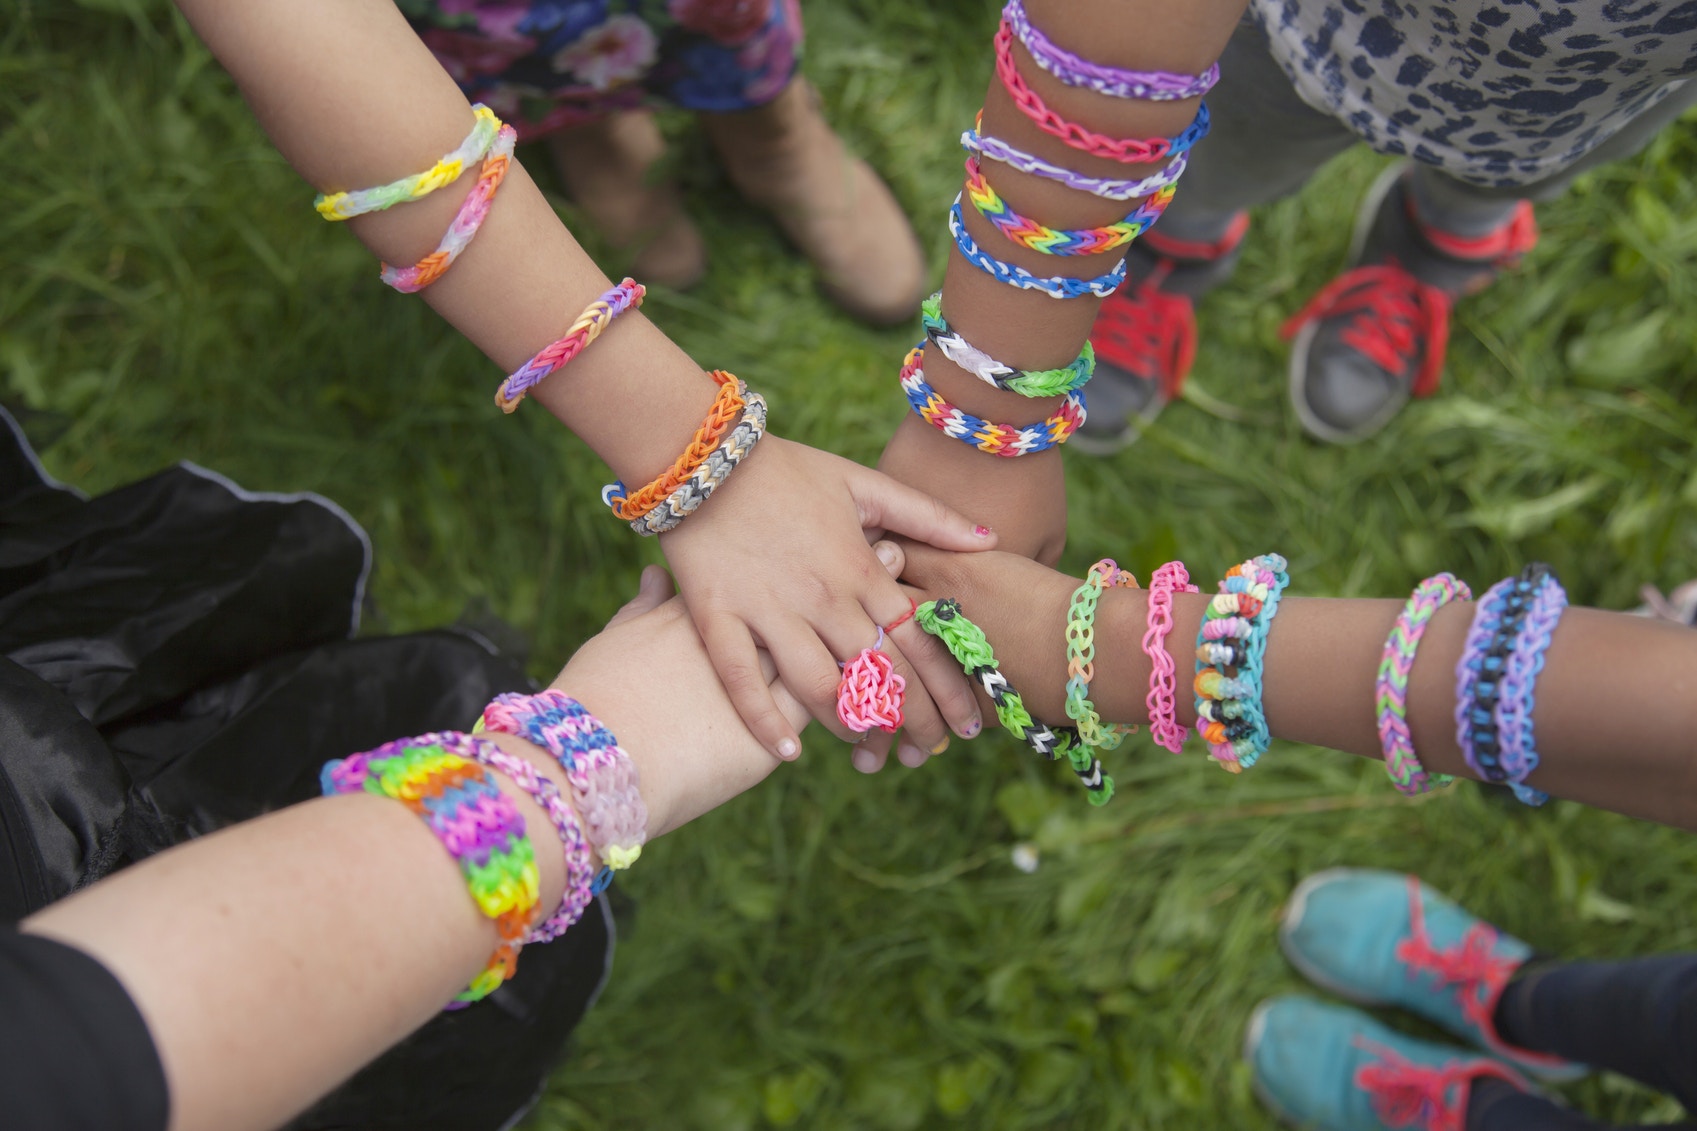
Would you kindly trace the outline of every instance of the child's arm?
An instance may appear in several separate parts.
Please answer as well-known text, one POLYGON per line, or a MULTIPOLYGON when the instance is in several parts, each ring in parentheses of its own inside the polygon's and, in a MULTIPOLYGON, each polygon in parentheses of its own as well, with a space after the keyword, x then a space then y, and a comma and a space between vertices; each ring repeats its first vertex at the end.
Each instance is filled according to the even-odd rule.
MULTIPOLYGON (((799 752, 798 730, 778 711, 755 660, 758 639, 816 719, 848 738, 835 713, 836 664, 867 646, 908 604, 871 552, 862 528, 894 530, 959 551, 991 547, 995 537, 922 494, 858 465, 769 434, 711 501, 661 541, 703 638, 740 714, 770 751, 789 758, 799 752)), ((278 148, 313 185, 328 192, 376 185, 426 168, 465 136, 473 121, 470 106, 389 0, 181 0, 179 7, 234 77, 278 148)), ((508 373, 555 339, 608 285, 515 160, 477 237, 448 273, 422 293, 424 299, 508 373)), ((636 311, 622 317, 568 368, 538 386, 532 397, 586 440, 626 484, 644 484, 672 463, 706 414, 716 388, 699 366, 636 311)), ((914 738, 929 749, 948 735, 976 730, 976 708, 965 681, 915 628, 904 626, 887 646, 908 684, 907 721, 914 738)), ((354 233, 388 263, 409 264, 433 250, 476 174, 416 202, 352 220, 354 233)), ((580 484, 583 506, 597 507, 594 485, 580 484)))
MULTIPOLYGON (((1060 452, 1056 449, 1012 459, 989 458, 910 414, 902 421, 880 464, 881 469, 997 526, 1001 548, 1054 563, 1064 545, 1066 512, 1060 452)), ((1216 61, 1245 7, 1245 0, 1189 0, 1179 4, 1140 0, 1026 0, 1030 20, 1059 45, 1101 65, 1197 74, 1216 61)), ((1027 370, 1064 366, 1079 356, 1101 301, 1090 297, 1059 300, 997 282, 951 250, 943 287, 943 312, 952 327, 975 346, 1007 365, 1027 370)), ((1156 101, 1116 99, 1063 83, 1035 65, 1016 42, 1012 50, 1019 73, 1052 110, 1097 132, 1118 138, 1171 137, 1183 131, 1198 113, 1198 100, 1156 101)), ((1054 228, 1088 228, 1120 221, 1140 202, 1107 200, 986 160, 984 174, 1012 210, 1054 228)), ((1079 152, 1039 129, 1014 105, 1000 82, 992 76, 985 99, 982 131, 1055 165, 1097 178, 1141 178, 1163 167, 1163 163, 1125 164, 1079 152)), ((948 402, 987 420, 1019 426, 1043 420, 1059 407, 1062 398, 1034 399, 993 388, 928 349, 924 369, 926 379, 948 402)), ((1107 273, 1124 252, 1063 258, 1028 250, 1009 241, 967 204, 962 210, 968 232, 989 254, 1042 276, 1089 277, 1107 273)))
MULTIPOLYGON (((1536 685, 1535 725, 1540 763, 1526 782, 1547 793, 1670 825, 1697 827, 1697 631, 1612 612, 1570 607, 1559 621, 1536 685)), ((1385 641, 1404 599, 1326 599, 1285 597, 1269 632, 1264 671, 1264 712, 1273 735, 1378 759, 1383 756, 1376 728, 1375 679, 1385 641)), ((959 556, 908 546, 904 574, 930 597, 957 596, 965 614, 986 632, 1003 670, 1035 717, 1065 723, 1063 703, 1067 668, 1063 633, 1069 600, 1079 581, 1009 554, 959 556)), ((1407 714, 1415 749, 1428 770, 1473 778, 1454 739, 1454 672, 1475 607, 1459 601, 1437 610, 1419 646, 1408 687, 1407 714)), ((1151 662, 1140 647, 1148 613, 1146 592, 1112 588, 1103 594, 1096 618, 1096 671, 1089 695, 1104 719, 1145 724, 1151 662)), ((1177 670, 1177 720, 1192 728, 1196 719, 1190 687, 1195 642, 1212 580, 1195 578, 1204 593, 1174 595, 1174 627, 1165 642, 1177 670)), ((1189 752, 1202 750, 1193 733, 1189 752)))

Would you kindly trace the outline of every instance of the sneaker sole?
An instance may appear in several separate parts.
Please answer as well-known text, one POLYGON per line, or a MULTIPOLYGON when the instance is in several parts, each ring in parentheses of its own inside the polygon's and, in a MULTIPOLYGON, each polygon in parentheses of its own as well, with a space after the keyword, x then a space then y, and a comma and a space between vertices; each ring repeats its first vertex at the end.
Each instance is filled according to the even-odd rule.
MULTIPOLYGON (((1364 441, 1381 431, 1409 401, 1406 387, 1379 413, 1351 430, 1340 429, 1320 419, 1307 404, 1302 392, 1309 351, 1318 326, 1311 322, 1304 326, 1292 344, 1288 374, 1288 396, 1303 430, 1316 439, 1338 445, 1348 445, 1364 441)), ((1358 266, 1374 221, 1382 204, 1412 162, 1402 159, 1389 165, 1371 185, 1358 210, 1346 261, 1345 271, 1358 266)))

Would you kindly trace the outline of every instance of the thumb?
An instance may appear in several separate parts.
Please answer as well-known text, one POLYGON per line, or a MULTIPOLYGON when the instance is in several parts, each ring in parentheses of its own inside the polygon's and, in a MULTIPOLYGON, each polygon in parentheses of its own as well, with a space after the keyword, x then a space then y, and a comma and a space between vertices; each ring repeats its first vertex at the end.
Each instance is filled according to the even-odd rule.
POLYGON ((906 556, 902 547, 893 541, 881 540, 873 545, 875 554, 886 569, 892 579, 900 579, 906 564, 906 556))
POLYGON ((889 531, 947 550, 967 552, 994 549, 997 535, 988 527, 976 524, 935 498, 905 485, 880 472, 862 468, 848 483, 859 511, 863 528, 889 531))
POLYGON ((637 617, 656 608, 670 598, 676 592, 670 576, 662 566, 650 564, 642 572, 638 592, 632 599, 619 609, 608 622, 609 627, 637 617))

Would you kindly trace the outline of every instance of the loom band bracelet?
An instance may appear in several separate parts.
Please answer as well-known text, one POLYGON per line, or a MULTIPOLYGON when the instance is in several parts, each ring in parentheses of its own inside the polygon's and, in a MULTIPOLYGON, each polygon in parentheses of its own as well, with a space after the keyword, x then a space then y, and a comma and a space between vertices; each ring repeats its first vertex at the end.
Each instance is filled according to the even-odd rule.
POLYGON ((1084 745, 1107 750, 1116 749, 1126 737, 1140 730, 1135 724, 1105 724, 1088 696, 1089 686, 1094 678, 1094 620, 1101 595, 1108 588, 1137 588, 1136 577, 1118 567, 1111 559, 1102 559, 1091 566, 1084 581, 1072 595, 1065 635, 1069 677, 1066 683, 1065 710, 1074 723, 1084 745))
POLYGON ((1188 733, 1176 720, 1176 667, 1164 644, 1173 627, 1172 603, 1174 594, 1180 592, 1197 593, 1182 562, 1172 561, 1157 568, 1151 577, 1148 596, 1146 629, 1140 645, 1151 661, 1150 685, 1145 701, 1149 714, 1151 736, 1157 744, 1175 754, 1181 753, 1188 733))
POLYGON ((1536 680, 1543 669, 1552 636, 1567 605, 1567 594, 1553 573, 1546 576, 1537 590, 1522 627, 1515 640, 1497 709, 1497 731, 1500 743, 1501 761, 1511 788, 1522 803, 1535 806, 1545 804, 1548 794, 1524 784, 1525 778, 1540 765, 1533 730, 1536 680))
POLYGON ((534 386, 572 360, 599 337, 618 316, 641 305, 647 289, 628 277, 589 304, 562 337, 545 347, 503 381, 495 393, 495 401, 504 413, 511 414, 534 386))
POLYGON ((1109 97, 1153 101, 1180 100, 1204 96, 1218 82, 1220 70, 1217 62, 1198 76, 1157 71, 1147 72, 1111 67, 1086 60, 1056 45, 1040 30, 1031 23, 1021 0, 1010 0, 1002 12, 1002 18, 1040 67, 1067 85, 1085 88, 1109 97))
POLYGON ((1266 650, 1272 622, 1276 616, 1283 594, 1289 583, 1288 564, 1281 555, 1267 554, 1254 559, 1258 576, 1270 574, 1273 582, 1255 618, 1259 631, 1249 640, 1247 662, 1240 670, 1239 678, 1249 681, 1253 688, 1253 696, 1247 700, 1251 709, 1248 719, 1253 724, 1252 752, 1246 756, 1238 747, 1239 760, 1246 769, 1252 767, 1270 746, 1271 735, 1265 719, 1263 703, 1263 676, 1266 650))
POLYGON ((864 735, 875 727, 893 735, 902 725, 906 679, 894 672, 892 659, 881 649, 886 636, 915 615, 918 603, 910 597, 910 608, 886 626, 880 624, 874 644, 846 663, 838 663, 843 674, 839 681, 837 707, 839 719, 852 731, 864 735))
POLYGON ((1095 354, 1093 346, 1087 341, 1078 357, 1067 367, 1025 372, 1000 363, 972 345, 950 327, 941 310, 941 293, 937 292, 922 303, 922 321, 928 340, 952 363, 992 386, 1033 398, 1067 395, 1084 387, 1094 374, 1095 354))
POLYGON ((1218 667, 1233 667, 1243 662, 1247 654, 1240 642, 1215 641, 1199 646, 1194 653, 1195 659, 1202 664, 1218 667))
POLYGON ((403 293, 416 293, 442 277, 475 236, 490 210, 493 200, 509 169, 516 140, 516 131, 510 126, 502 125, 495 143, 484 160, 478 179, 460 206, 437 249, 410 267, 398 268, 385 263, 381 265, 380 277, 384 283, 403 293))
POLYGON ((1416 586, 1387 636, 1375 682, 1375 703, 1378 735, 1388 777, 1399 792, 1409 796, 1424 794, 1454 780, 1451 776, 1427 771, 1416 754, 1406 717, 1406 693, 1412 666, 1427 626, 1436 611, 1452 601, 1472 599, 1468 585, 1444 571, 1426 579, 1416 586))
POLYGON ((1221 593, 1210 599, 1198 637, 1194 704, 1198 712, 1197 732, 1210 747, 1210 756, 1234 773, 1253 766, 1270 743, 1261 702, 1261 673, 1268 630, 1284 587, 1288 584, 1287 563, 1277 554, 1267 554, 1232 567, 1220 583, 1221 593), (1238 641, 1241 661, 1232 688, 1246 693, 1237 699, 1239 716, 1229 741, 1221 723, 1202 719, 1203 704, 1210 699, 1202 693, 1204 687, 1221 687, 1211 679, 1226 680, 1225 671, 1202 662, 1203 651, 1208 644, 1224 640, 1238 641), (1238 611, 1259 601, 1253 616, 1246 617, 1238 611))
POLYGON ((1035 290, 1059 300, 1093 296, 1106 299, 1125 281, 1128 268, 1123 258, 1108 273, 1091 278, 1078 278, 1067 276, 1040 277, 1021 267, 998 260, 984 251, 966 230, 961 209, 961 199, 958 194, 950 209, 949 230, 958 250, 964 259, 999 282, 1025 290, 1035 290))
POLYGON ((697 468, 708 459, 746 407, 749 392, 745 383, 728 372, 717 370, 710 375, 719 386, 718 393, 703 422, 685 449, 669 469, 632 494, 620 479, 604 486, 600 497, 616 517, 628 523, 645 515, 665 502, 669 496, 693 476, 697 468))
POLYGON ((1061 183, 1067 187, 1104 199, 1123 201, 1149 196, 1177 183, 1187 167, 1188 153, 1175 154, 1168 163, 1150 176, 1135 180, 1126 180, 1088 177, 1020 150, 996 137, 982 135, 981 111, 974 128, 961 134, 961 145, 967 152, 1008 166, 1020 172, 1061 183))
POLYGON ((664 502, 628 524, 633 531, 644 536, 664 534, 677 527, 706 501, 752 451, 765 434, 768 417, 767 403, 760 394, 748 390, 741 419, 719 445, 664 502))
POLYGON ((475 120, 472 129, 456 149, 444 155, 428 170, 384 185, 366 189, 317 195, 313 207, 326 221, 341 222, 357 216, 387 209, 397 204, 417 200, 457 180, 467 165, 481 161, 495 141, 501 123, 490 108, 482 104, 472 105, 475 120))
POLYGON ((1019 457, 1059 446, 1072 436, 1086 419, 1086 407, 1082 390, 1071 393, 1057 412, 1043 422, 1020 428, 992 423, 967 413, 946 401, 925 381, 921 362, 924 346, 922 342, 909 352, 900 375, 900 384, 914 412, 943 433, 988 454, 1006 458, 1019 457))
POLYGON ((1095 133, 1058 115, 1026 83, 1015 66, 1011 49, 1014 36, 1004 21, 995 37, 996 71, 1006 92, 1022 113, 1040 129, 1074 149, 1095 156, 1125 163, 1151 163, 1188 150, 1209 133, 1210 116, 1206 102, 1202 103, 1192 124, 1174 138, 1136 139, 1118 139, 1095 133))
POLYGON ((1453 714, 1457 744, 1467 765, 1482 778, 1486 778, 1486 773, 1479 763, 1473 739, 1475 732, 1473 715, 1474 693, 1484 652, 1494 634, 1500 615, 1503 595, 1513 583, 1514 578, 1504 578, 1488 588, 1476 604, 1474 615, 1465 638, 1463 649, 1455 664, 1455 704, 1453 714))
POLYGON ((1470 741, 1462 750, 1472 757, 1470 763, 1487 781, 1505 783, 1509 776, 1502 764, 1497 718, 1497 709, 1502 681, 1506 673, 1508 656, 1525 620, 1533 594, 1549 576, 1548 566, 1533 562, 1516 577, 1505 579, 1488 594, 1492 617, 1488 637, 1482 637, 1482 646, 1469 635, 1469 649, 1462 654, 1473 674, 1470 704, 1466 713, 1470 741))
POLYGON ((1010 242, 1040 253, 1063 256, 1081 256, 1107 253, 1127 246, 1160 218, 1176 193, 1176 187, 1164 188, 1142 202, 1121 221, 1095 228, 1083 229, 1054 229, 1015 212, 987 180, 976 157, 969 157, 966 162, 963 193, 981 216, 995 226, 1010 242))

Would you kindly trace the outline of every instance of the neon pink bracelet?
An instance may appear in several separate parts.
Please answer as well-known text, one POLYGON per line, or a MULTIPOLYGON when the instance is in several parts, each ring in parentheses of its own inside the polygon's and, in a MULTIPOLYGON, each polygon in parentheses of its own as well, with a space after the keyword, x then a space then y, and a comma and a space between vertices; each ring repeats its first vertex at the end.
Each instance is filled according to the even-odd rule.
POLYGON ((1174 138, 1136 139, 1115 139, 1091 131, 1058 115, 1028 86, 1016 68, 1012 53, 1013 33, 1004 19, 994 41, 997 74, 1008 94, 1025 116, 1046 133, 1059 139, 1072 148, 1092 155, 1125 163, 1151 163, 1187 151, 1210 131, 1210 116, 1205 102, 1201 105, 1193 122, 1184 132, 1174 138))
POLYGON ((1152 574, 1148 592, 1147 627, 1141 643, 1152 664, 1149 691, 1145 700, 1150 720, 1150 733, 1158 745, 1176 754, 1181 752, 1189 731, 1177 723, 1175 665, 1163 643, 1173 627, 1172 598, 1175 592, 1196 593, 1200 590, 1193 584, 1183 563, 1175 560, 1162 565, 1152 574))

